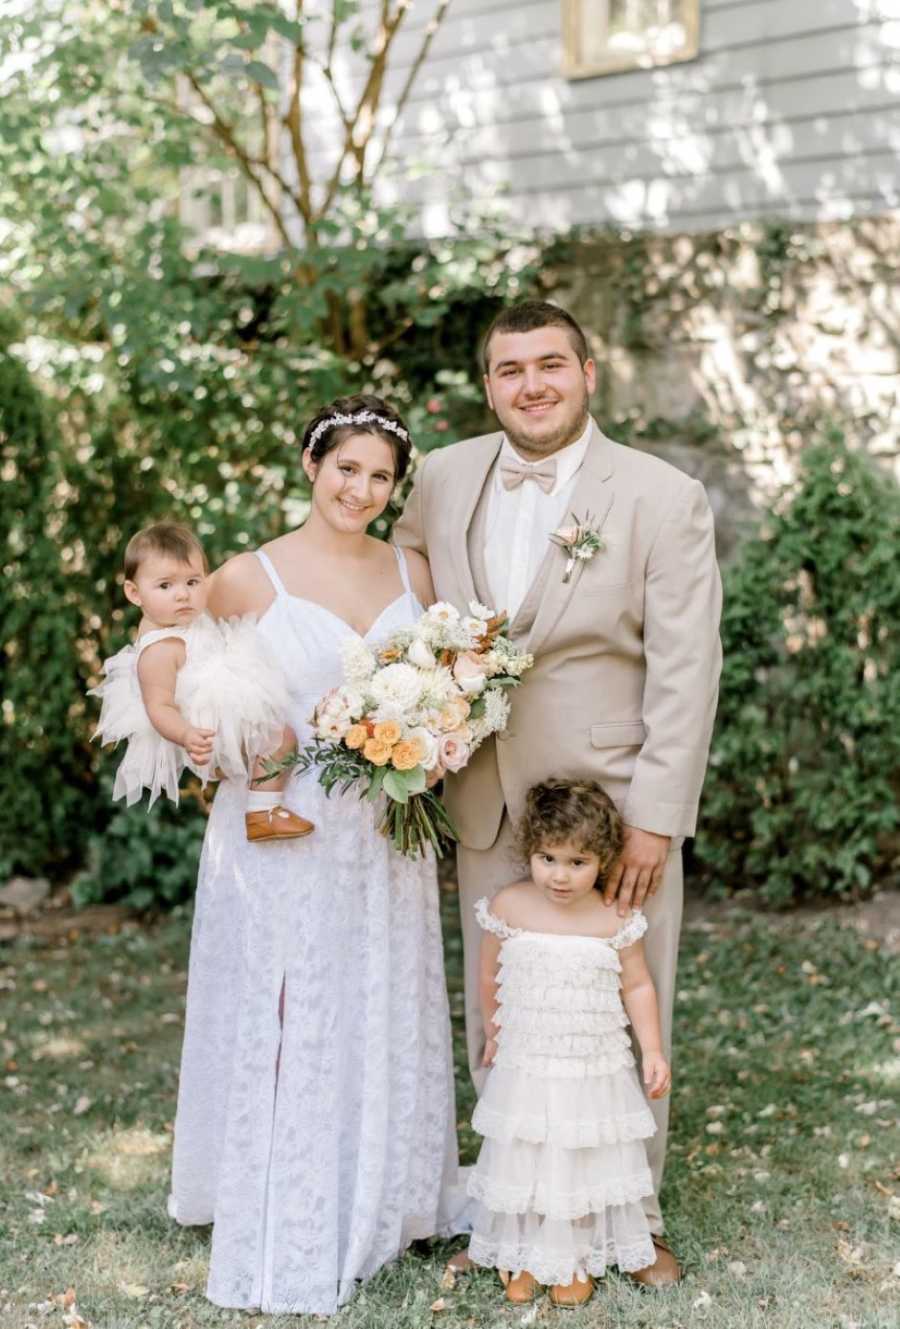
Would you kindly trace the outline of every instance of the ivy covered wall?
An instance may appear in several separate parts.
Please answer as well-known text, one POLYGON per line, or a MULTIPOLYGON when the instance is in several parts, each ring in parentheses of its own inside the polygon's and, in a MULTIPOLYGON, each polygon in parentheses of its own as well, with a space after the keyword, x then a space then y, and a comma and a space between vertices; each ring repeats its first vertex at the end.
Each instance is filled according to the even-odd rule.
POLYGON ((752 224, 704 236, 584 235, 574 238, 545 277, 553 297, 570 308, 590 333, 600 371, 594 407, 599 423, 613 437, 653 451, 700 478, 708 486, 716 513, 722 555, 731 556, 742 529, 754 526, 775 493, 794 477, 800 452, 827 423, 839 427, 850 447, 862 448, 890 468, 900 469, 900 304, 896 297, 900 265, 900 214, 820 225, 752 224))

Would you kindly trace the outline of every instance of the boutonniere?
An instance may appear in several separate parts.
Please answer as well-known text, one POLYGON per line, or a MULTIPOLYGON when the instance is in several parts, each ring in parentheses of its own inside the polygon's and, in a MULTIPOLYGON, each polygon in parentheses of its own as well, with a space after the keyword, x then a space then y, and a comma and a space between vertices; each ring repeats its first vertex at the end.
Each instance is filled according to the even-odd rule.
POLYGON ((593 558, 596 553, 605 548, 599 529, 588 512, 582 521, 572 512, 573 525, 561 527, 551 534, 550 539, 565 551, 567 558, 562 583, 568 583, 578 560, 586 562, 593 558))

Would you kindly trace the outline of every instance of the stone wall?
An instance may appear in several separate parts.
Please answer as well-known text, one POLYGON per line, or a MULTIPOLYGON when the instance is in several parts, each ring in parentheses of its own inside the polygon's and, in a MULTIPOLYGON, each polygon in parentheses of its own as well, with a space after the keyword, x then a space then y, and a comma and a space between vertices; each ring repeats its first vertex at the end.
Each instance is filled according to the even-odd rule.
POLYGON ((548 277, 552 297, 574 312, 591 336, 600 374, 593 410, 606 433, 669 459, 706 483, 716 512, 722 556, 728 557, 743 526, 753 523, 793 474, 797 453, 831 424, 900 476, 900 300, 900 213, 848 222, 801 225, 788 223, 748 224, 722 232, 698 236, 583 236, 566 248, 548 277))

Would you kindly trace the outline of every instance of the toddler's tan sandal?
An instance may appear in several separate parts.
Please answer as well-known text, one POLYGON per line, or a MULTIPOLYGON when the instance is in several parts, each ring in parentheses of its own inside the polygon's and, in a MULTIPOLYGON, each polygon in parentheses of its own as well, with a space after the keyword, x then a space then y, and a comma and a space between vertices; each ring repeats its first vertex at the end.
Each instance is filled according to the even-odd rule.
POLYGON ((273 808, 249 812, 245 814, 246 837, 248 841, 259 842, 285 840, 305 837, 315 829, 314 824, 279 804, 273 808))
POLYGON ((520 1273, 509 1277, 505 1285, 505 1294, 508 1301, 514 1304, 521 1305, 528 1304, 534 1301, 540 1286, 534 1276, 527 1271, 521 1271, 520 1273))
POLYGON ((556 1284, 549 1289, 549 1296, 553 1305, 559 1308, 572 1309, 585 1305, 592 1297, 594 1290, 594 1282, 590 1277, 584 1280, 577 1278, 567 1285, 556 1284))

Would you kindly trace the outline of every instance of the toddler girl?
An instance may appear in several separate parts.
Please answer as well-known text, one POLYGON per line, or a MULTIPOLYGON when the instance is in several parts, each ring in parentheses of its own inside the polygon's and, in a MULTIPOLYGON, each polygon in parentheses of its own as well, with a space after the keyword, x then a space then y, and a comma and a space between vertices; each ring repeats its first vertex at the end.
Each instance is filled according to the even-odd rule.
POLYGON ((205 612, 208 595, 208 568, 202 545, 187 527, 162 521, 140 531, 129 541, 125 554, 125 596, 143 611, 136 642, 104 662, 105 681, 90 693, 102 697, 102 711, 96 735, 105 743, 127 740, 127 749, 116 775, 113 796, 134 804, 148 788, 151 806, 162 790, 177 804, 179 776, 186 765, 205 783, 221 775, 264 782, 267 792, 249 791, 245 821, 248 840, 276 840, 302 837, 314 830, 313 824, 282 806, 279 798, 288 777, 285 772, 268 779, 265 764, 294 750, 294 734, 282 723, 288 704, 285 680, 263 653, 252 618, 217 623, 205 612))
POLYGON ((610 1263, 630 1272, 654 1263, 656 1255, 640 1200, 654 1191, 643 1142, 656 1128, 638 1080, 627 1025, 632 1024, 641 1050, 644 1085, 651 1099, 667 1094, 671 1072, 662 1051, 657 997, 643 954, 644 915, 636 910, 624 923, 601 895, 603 875, 622 850, 622 823, 612 803, 596 782, 552 780, 531 788, 518 834, 531 876, 477 902, 476 913, 482 929, 481 994, 487 1041, 483 1063, 491 1068, 472 1125, 485 1139, 468 1188, 478 1203, 469 1255, 477 1263, 510 1271, 506 1296, 515 1303, 533 1300, 538 1283, 548 1285, 555 1305, 573 1306, 588 1301, 593 1291, 591 1275, 602 1275, 610 1263))

